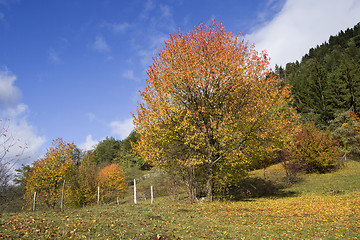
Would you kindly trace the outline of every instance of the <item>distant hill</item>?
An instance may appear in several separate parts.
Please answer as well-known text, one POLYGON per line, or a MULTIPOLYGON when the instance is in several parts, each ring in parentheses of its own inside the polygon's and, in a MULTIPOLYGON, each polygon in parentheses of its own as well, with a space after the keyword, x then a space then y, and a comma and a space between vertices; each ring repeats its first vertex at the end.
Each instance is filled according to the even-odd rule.
POLYGON ((287 63, 285 68, 275 66, 275 73, 284 79, 285 83, 289 84, 293 87, 294 105, 302 115, 303 119, 313 121, 320 127, 324 127, 328 125, 330 120, 334 119, 337 113, 344 112, 351 109, 357 113, 360 113, 360 22, 353 27, 353 28, 341 31, 335 36, 331 36, 327 42, 310 49, 308 53, 303 56, 300 62, 287 63))

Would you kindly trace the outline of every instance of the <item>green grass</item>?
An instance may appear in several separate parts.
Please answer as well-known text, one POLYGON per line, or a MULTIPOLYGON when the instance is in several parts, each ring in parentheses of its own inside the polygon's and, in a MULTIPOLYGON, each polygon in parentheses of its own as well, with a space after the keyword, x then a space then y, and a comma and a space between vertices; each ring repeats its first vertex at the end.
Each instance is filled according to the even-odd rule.
POLYGON ((349 160, 342 169, 329 174, 311 174, 304 177, 302 181, 292 187, 288 188, 288 190, 297 192, 303 194, 315 194, 319 195, 337 193, 349 193, 355 191, 360 191, 360 162, 354 161, 349 160))
MULTIPOLYGON (((297 184, 290 184, 285 177, 286 175, 285 171, 281 164, 274 165, 266 169, 266 176, 265 180, 270 182, 275 185, 281 187, 283 191, 294 193, 298 195, 311 194, 319 195, 349 193, 356 191, 360 191, 360 162, 358 161, 348 160, 343 167, 338 170, 331 173, 323 174, 299 174, 297 184)), ((264 179, 263 169, 259 170, 255 170, 249 174, 250 178, 264 179)))
MULTIPOLYGON (((112 204, 60 211, 43 211, 2 214, 0 220, 0 238, 7 239, 129 239, 201 239, 205 238, 214 239, 359 239, 360 233, 360 162, 349 161, 344 168, 332 173, 319 175, 315 174, 301 176, 302 180, 296 184, 280 190, 287 192, 295 193, 285 197, 275 195, 267 197, 251 198, 241 201, 226 202, 216 201, 211 203, 205 202, 192 204, 185 201, 174 202, 167 197, 155 197, 155 204, 151 205, 149 199, 139 201, 138 205, 132 205, 130 199, 119 205, 112 204)), ((280 166, 273 166, 266 171, 266 181, 271 181, 276 185, 285 184, 280 166)), ((250 174, 250 178, 260 179, 263 175, 263 171, 255 171, 250 174)), ((145 180, 142 184, 146 185, 145 180)))

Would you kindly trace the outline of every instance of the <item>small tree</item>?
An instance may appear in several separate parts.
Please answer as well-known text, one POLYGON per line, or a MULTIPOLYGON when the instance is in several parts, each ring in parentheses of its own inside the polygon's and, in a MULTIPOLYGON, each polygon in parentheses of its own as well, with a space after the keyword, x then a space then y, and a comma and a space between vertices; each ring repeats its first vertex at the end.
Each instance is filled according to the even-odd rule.
POLYGON ((59 138, 53 141, 53 145, 47 152, 43 158, 41 158, 34 163, 29 174, 27 174, 25 181, 26 191, 25 198, 31 202, 34 192, 37 192, 38 199, 45 203, 49 207, 54 208, 58 200, 60 200, 62 182, 69 177, 70 170, 74 165, 77 159, 74 156, 75 145, 72 143, 68 143, 59 138))
POLYGON ((285 161, 285 166, 291 167, 292 171, 295 169, 304 170, 308 173, 316 172, 320 173, 324 173, 334 168, 335 167, 340 156, 340 152, 338 150, 338 144, 336 140, 334 140, 329 130, 322 131, 317 129, 314 123, 308 123, 296 134, 293 141, 287 150, 289 153, 288 157, 288 161, 285 161))
POLYGON ((11 170, 15 164, 23 154, 27 146, 19 145, 20 140, 16 140, 9 131, 10 125, 10 121, 9 119, 5 121, 0 119, 0 195, 7 189, 9 185, 9 181, 11 180, 11 170))
POLYGON ((96 164, 94 151, 91 150, 84 153, 81 158, 81 162, 73 168, 70 180, 69 195, 72 203, 76 206, 81 206, 88 205, 92 204, 96 202, 96 191, 98 186, 97 181, 98 168, 96 164))
POLYGON ((25 181, 27 177, 31 170, 31 166, 30 165, 26 165, 22 164, 21 167, 15 170, 16 172, 15 179, 14 177, 13 182, 17 185, 24 187, 25 187, 25 181))
POLYGON ((344 159, 346 159, 347 155, 360 156, 360 119, 358 115, 352 110, 351 110, 337 114, 335 119, 331 121, 331 125, 334 130, 333 131, 334 138, 338 141, 340 145, 339 147, 340 151, 344 154, 344 159))
POLYGON ((125 176, 121 168, 119 168, 115 163, 105 167, 101 170, 100 171, 98 177, 98 183, 100 187, 101 195, 101 199, 106 201, 110 201, 113 197, 118 197, 123 196, 126 191, 126 187, 125 176))

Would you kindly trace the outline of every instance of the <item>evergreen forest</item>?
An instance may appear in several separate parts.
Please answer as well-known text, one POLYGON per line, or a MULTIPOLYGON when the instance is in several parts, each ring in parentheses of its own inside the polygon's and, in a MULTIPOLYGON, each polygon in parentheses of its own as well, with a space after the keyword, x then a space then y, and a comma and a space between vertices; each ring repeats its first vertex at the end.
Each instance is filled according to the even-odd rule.
POLYGON ((304 121, 314 121, 318 127, 323 129, 332 125, 335 119, 340 116, 345 112, 352 110, 358 115, 360 111, 360 22, 353 27, 340 32, 335 36, 330 36, 328 41, 322 44, 310 49, 308 53, 303 56, 300 62, 287 63, 285 67, 279 66, 275 66, 275 73, 284 79, 284 83, 292 86, 292 93, 294 97, 294 105, 302 117, 304 121))

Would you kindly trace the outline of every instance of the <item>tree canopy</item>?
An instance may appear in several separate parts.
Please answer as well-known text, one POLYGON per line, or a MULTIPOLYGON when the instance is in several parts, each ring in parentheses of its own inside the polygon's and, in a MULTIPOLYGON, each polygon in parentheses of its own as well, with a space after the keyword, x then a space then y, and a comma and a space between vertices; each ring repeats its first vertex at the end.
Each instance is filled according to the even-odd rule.
POLYGON ((44 157, 34 162, 32 167, 25 180, 26 192, 25 198, 30 201, 34 192, 37 192, 37 196, 49 207, 54 208, 59 199, 60 187, 64 180, 69 178, 70 171, 77 160, 77 151, 73 151, 77 148, 73 143, 68 143, 59 138, 53 141, 53 145, 46 153, 44 157))
POLYGON ((126 186, 125 177, 124 173, 121 168, 118 167, 117 164, 114 163, 107 166, 100 170, 98 177, 98 183, 100 187, 102 194, 101 194, 103 201, 105 198, 109 198, 117 196, 118 197, 123 195, 126 191, 126 186))
POLYGON ((173 173, 178 174, 188 183, 190 198, 194 198, 200 185, 204 187, 207 198, 212 201, 213 187, 220 189, 233 181, 247 169, 255 155, 271 154, 279 150, 282 145, 291 138, 292 131, 296 126, 296 114, 288 104, 291 100, 290 91, 286 85, 282 86, 279 78, 269 72, 267 53, 259 53, 239 35, 235 36, 226 30, 223 26, 212 21, 209 25, 201 24, 193 30, 185 33, 179 32, 171 35, 155 58, 148 71, 147 88, 141 93, 143 101, 139 106, 134 119, 136 131, 142 136, 135 149, 144 159, 173 173))

